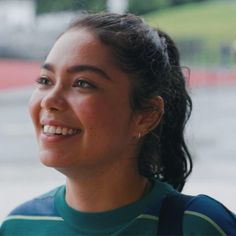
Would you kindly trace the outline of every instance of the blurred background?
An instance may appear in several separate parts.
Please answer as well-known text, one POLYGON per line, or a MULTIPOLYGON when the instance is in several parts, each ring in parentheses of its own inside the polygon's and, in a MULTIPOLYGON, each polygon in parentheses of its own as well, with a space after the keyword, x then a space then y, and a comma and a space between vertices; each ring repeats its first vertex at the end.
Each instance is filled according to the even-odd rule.
POLYGON ((34 136, 34 131, 29 116, 27 105, 39 71, 40 64, 44 59, 56 38, 76 16, 84 12, 108 11, 121 13, 128 12, 138 14, 153 26, 157 26, 170 34, 176 41, 181 54, 182 65, 191 68, 187 83, 193 100, 193 113, 186 130, 186 138, 194 158, 194 168, 183 192, 192 194, 205 193, 221 201, 236 213, 236 120, 236 18, 236 0, 146 0, 55 0, 51 1, 43 0, 0 0, 0 140, 0 223, 9 211, 20 203, 64 183, 64 177, 55 171, 42 166, 37 159, 37 147, 34 136))

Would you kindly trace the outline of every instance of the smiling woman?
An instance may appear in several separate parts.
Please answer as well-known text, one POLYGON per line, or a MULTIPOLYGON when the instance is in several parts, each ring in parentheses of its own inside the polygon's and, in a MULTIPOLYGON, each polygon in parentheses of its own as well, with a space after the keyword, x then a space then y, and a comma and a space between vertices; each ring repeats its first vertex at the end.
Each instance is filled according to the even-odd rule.
MULTIPOLYGON (((168 35, 161 31, 150 27, 138 17, 130 14, 124 15, 105 13, 91 15, 86 15, 74 22, 65 33, 61 35, 52 48, 41 68, 40 75, 37 81, 37 87, 32 95, 29 107, 39 146, 39 158, 43 164, 56 169, 66 176, 66 185, 23 204, 11 212, 1 227, 1 235, 138 235, 154 235, 162 233, 167 208, 162 206, 171 205, 170 212, 177 212, 178 218, 170 218, 168 223, 173 225, 172 234, 207 234, 216 235, 235 234, 236 226, 234 215, 218 202, 206 196, 191 197, 185 206, 185 198, 180 193, 192 168, 191 156, 185 143, 183 132, 185 124, 190 116, 192 104, 185 87, 185 81, 179 63, 179 55, 174 43, 168 35), (172 200, 170 204, 166 204, 167 199, 178 199, 183 206, 183 210, 172 200)), ((169 229, 164 227, 164 232, 169 229)))

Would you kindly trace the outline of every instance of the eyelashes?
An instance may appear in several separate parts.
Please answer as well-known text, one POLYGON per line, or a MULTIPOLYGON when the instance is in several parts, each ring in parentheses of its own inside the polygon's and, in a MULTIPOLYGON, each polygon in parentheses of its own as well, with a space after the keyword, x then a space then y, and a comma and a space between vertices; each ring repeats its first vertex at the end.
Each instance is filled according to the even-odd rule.
MULTIPOLYGON (((75 79, 73 83, 72 82, 72 87, 86 89, 94 89, 98 87, 96 86, 95 85, 95 84, 91 82, 84 78, 78 78, 80 79, 75 79)), ((46 87, 54 85, 53 81, 49 78, 46 76, 42 76, 36 79, 36 83, 40 85, 42 87, 46 87)))
POLYGON ((88 89, 93 89, 97 87, 92 83, 88 81, 85 79, 76 79, 73 84, 72 87, 76 87, 88 89))
POLYGON ((39 77, 36 81, 36 83, 37 83, 44 86, 48 86, 53 85, 52 81, 50 81, 50 79, 45 76, 43 76, 39 77))

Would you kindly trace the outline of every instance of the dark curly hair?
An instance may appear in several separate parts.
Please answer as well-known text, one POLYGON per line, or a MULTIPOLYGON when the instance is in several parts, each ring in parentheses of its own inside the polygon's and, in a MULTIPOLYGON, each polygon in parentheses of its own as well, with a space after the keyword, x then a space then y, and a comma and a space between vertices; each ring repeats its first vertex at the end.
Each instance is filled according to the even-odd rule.
POLYGON ((133 110, 158 109, 154 106, 150 106, 150 100, 157 96, 161 96, 164 101, 165 112, 159 125, 142 138, 142 144, 140 153, 138 158, 140 174, 149 178, 155 178, 168 183, 181 192, 188 176, 191 172, 192 168, 192 160, 184 139, 184 127, 191 113, 192 107, 192 102, 186 90, 186 82, 181 69, 179 61, 179 53, 173 41, 167 34, 160 30, 153 28, 148 25, 139 17, 132 14, 97 13, 84 15, 72 23, 68 30, 79 28, 87 28, 92 32, 106 45, 110 47, 117 65, 132 78, 134 86, 130 96, 131 105, 133 110))

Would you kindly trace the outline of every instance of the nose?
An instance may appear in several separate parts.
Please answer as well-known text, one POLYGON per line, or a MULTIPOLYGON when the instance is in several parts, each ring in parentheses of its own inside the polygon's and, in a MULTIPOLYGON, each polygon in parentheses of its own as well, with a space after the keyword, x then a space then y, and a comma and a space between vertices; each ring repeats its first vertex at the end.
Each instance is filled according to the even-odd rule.
POLYGON ((64 96, 63 89, 55 86, 49 91, 45 95, 42 99, 41 102, 41 107, 46 110, 49 111, 60 111, 62 112, 66 110, 68 105, 67 104, 66 100, 64 96))

